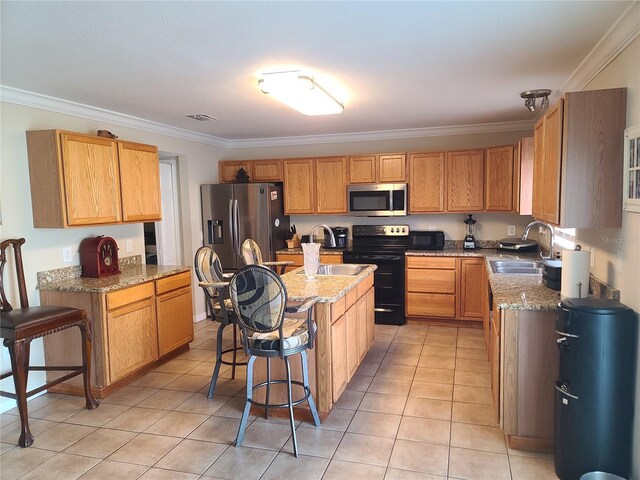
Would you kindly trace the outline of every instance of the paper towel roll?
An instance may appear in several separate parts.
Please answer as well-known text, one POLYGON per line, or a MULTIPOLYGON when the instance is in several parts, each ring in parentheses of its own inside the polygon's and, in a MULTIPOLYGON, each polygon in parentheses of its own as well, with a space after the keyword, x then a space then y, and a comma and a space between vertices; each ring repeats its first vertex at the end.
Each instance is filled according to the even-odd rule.
POLYGON ((589 285, 590 251, 580 250, 564 250, 562 258, 561 295, 565 297, 574 298, 584 297, 588 296, 589 285))

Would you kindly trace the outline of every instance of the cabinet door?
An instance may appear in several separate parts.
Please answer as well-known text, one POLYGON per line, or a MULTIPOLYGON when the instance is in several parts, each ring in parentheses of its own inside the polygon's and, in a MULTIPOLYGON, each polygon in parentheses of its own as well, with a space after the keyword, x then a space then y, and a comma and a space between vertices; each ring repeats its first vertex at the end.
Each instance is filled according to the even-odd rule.
POLYGON ((481 211, 484 205, 484 152, 481 150, 473 150, 471 151, 459 151, 447 153, 447 211, 454 212, 481 211))
POLYGON ((115 223, 121 221, 120 188, 117 145, 115 141, 101 137, 61 133, 61 141, 67 216, 68 226, 89 225, 115 223))
POLYGON ((347 329, 346 316, 343 315, 331 325, 331 363, 332 385, 332 397, 335 404, 344 390, 348 382, 347 363, 347 329))
POLYGON ((316 158, 316 179, 317 183, 316 194, 316 213, 321 214, 347 214, 347 196, 346 192, 347 174, 347 161, 346 157, 316 158))
POLYGON ((284 160, 283 164, 284 168, 284 202, 285 214, 289 215, 294 214, 311 214, 315 212, 315 190, 314 167, 314 160, 310 158, 308 159, 292 159, 284 160))
POLYGON ((247 160, 243 161, 219 161, 218 165, 219 183, 236 183, 236 176, 240 168, 243 168, 248 174, 251 180, 253 181, 251 168, 252 162, 247 160))
POLYGON ((445 293, 456 294, 456 270, 426 269, 406 269, 406 283, 407 291, 413 292, 434 293, 445 293))
POLYGON ((378 155, 378 170, 377 179, 379 183, 383 183, 406 182, 406 154, 384 154, 382 155, 378 155))
MULTIPOLYGON (((491 386, 495 412, 496 421, 499 422, 500 414, 500 332, 497 326, 500 319, 492 318, 491 322, 490 333, 491 342, 489 350, 490 354, 491 386)), ((501 311, 495 311, 493 315, 499 316, 501 311)))
POLYGON ((513 192, 513 210, 521 215, 532 215, 532 209, 533 178, 534 158, 534 137, 524 137, 514 147, 514 169, 513 192))
POLYGON ((158 344, 156 315, 154 298, 150 297, 121 307, 108 312, 107 316, 109 371, 109 381, 112 383, 124 377, 129 373, 147 364, 152 362, 158 358, 158 344))
POLYGON ((543 215, 544 187, 545 180, 543 167, 544 165, 544 116, 535 124, 534 131, 534 155, 533 178, 532 207, 532 214, 534 218, 542 219, 543 215))
POLYGON ((442 151, 433 153, 418 153, 410 154, 409 159, 409 211, 412 213, 431 212, 443 212, 445 207, 445 155, 442 151))
POLYGON ((488 211, 511 211, 513 208, 513 174, 514 150, 512 145, 486 149, 485 172, 485 209, 488 211))
POLYGON ((358 329, 357 306, 354 305, 346 311, 344 315, 346 321, 347 361, 347 376, 348 380, 351 380, 359 364, 358 336, 358 329))
POLYGON ((372 183, 376 182, 376 155, 366 155, 364 156, 353 156, 349 157, 349 184, 372 183))
POLYGON ((460 291, 460 318, 479 319, 483 318, 483 301, 486 290, 484 283, 485 260, 482 258, 461 258, 460 291))
POLYGON ((553 224, 559 224, 561 163, 562 153, 563 104, 563 100, 559 100, 545 115, 544 126, 544 142, 543 169, 542 174, 544 179, 543 184, 543 203, 542 220, 546 221, 553 224))
POLYGON ((192 341, 194 337, 191 292, 191 288, 187 286, 158 296, 156 301, 158 328, 158 339, 159 355, 161 356, 183 345, 192 341))
POLYGON ((366 295, 359 298, 356 304, 357 327, 358 343, 358 365, 362 361, 368 350, 368 339, 367 324, 368 320, 367 307, 367 300, 366 295))
POLYGON ((132 222, 155 221, 161 220, 162 216, 160 193, 160 181, 158 151, 156 146, 146 145, 127 142, 118 142, 118 149, 120 172, 120 179, 122 198, 122 218, 124 222, 132 222))
POLYGON ((279 182, 283 180, 283 173, 282 160, 278 159, 271 160, 262 160, 252 161, 251 164, 252 174, 250 180, 253 182, 279 182))

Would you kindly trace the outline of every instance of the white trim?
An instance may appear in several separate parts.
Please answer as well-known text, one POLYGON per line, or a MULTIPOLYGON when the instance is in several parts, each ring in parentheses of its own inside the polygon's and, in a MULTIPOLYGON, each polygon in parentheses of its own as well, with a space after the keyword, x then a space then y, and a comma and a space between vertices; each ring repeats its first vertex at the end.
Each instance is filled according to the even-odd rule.
POLYGON ((635 2, 628 7, 583 60, 558 92, 554 92, 554 98, 558 98, 568 91, 580 91, 597 75, 640 34, 640 2, 635 2))
POLYGON ((113 111, 53 97, 10 87, 0 84, 0 101, 17 104, 94 120, 101 121, 149 132, 165 135, 205 144, 226 148, 228 143, 225 139, 198 133, 113 111))

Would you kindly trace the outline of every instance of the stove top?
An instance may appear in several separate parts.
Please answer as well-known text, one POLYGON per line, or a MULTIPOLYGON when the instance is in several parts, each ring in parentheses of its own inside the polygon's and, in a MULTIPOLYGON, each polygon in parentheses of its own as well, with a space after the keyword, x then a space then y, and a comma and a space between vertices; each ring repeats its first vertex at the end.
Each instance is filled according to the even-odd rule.
POLYGON ((346 251, 360 254, 367 253, 375 254, 386 253, 404 253, 409 247, 409 225, 354 225, 352 247, 346 251))

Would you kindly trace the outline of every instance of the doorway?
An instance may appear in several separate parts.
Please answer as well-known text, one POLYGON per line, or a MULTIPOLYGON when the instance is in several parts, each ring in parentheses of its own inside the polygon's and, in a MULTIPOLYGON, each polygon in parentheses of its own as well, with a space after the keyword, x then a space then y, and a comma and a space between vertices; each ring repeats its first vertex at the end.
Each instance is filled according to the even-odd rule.
POLYGON ((148 222, 144 224, 145 256, 147 264, 176 265, 181 257, 179 205, 179 199, 177 171, 177 157, 161 157, 159 165, 162 214, 162 220, 158 222, 148 222))

